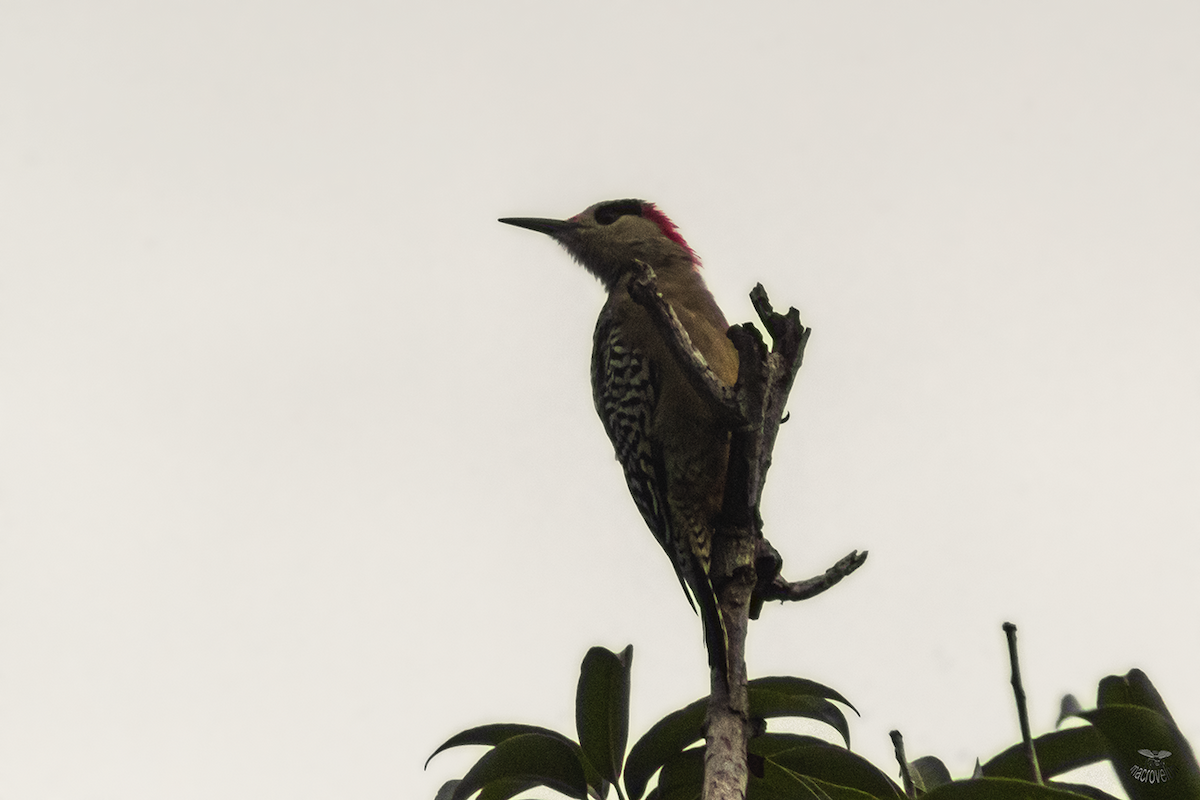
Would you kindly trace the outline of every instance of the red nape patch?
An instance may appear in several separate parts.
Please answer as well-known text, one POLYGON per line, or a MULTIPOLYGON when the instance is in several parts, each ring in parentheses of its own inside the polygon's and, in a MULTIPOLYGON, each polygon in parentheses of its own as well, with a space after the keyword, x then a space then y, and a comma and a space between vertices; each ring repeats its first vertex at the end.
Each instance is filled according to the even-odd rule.
POLYGON ((675 224, 652 202, 644 202, 642 208, 642 216, 656 223, 664 235, 684 249, 697 267, 701 264, 700 259, 683 238, 675 224))

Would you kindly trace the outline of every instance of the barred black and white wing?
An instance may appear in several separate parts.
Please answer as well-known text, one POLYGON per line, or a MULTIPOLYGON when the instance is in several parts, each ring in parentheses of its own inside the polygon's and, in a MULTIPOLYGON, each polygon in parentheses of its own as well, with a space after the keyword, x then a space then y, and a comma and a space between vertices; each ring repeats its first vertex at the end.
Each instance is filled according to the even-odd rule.
POLYGON ((667 502, 667 475, 661 448, 655 445, 650 433, 660 389, 656 367, 644 354, 624 341, 610 314, 602 313, 596 325, 591 375, 595 408, 613 445, 616 457, 623 469, 630 494, 647 525, 670 559, 689 602, 695 607, 684 566, 691 553, 681 552, 688 546, 673 535, 671 518, 667 502))

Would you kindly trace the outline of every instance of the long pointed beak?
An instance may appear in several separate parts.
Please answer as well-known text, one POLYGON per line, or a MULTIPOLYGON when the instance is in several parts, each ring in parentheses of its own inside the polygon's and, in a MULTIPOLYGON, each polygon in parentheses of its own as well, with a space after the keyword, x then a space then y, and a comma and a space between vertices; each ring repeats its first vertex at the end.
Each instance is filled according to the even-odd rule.
POLYGON ((580 223, 568 220, 559 220, 539 218, 500 218, 499 222, 543 233, 555 237, 576 229, 580 227, 580 223))

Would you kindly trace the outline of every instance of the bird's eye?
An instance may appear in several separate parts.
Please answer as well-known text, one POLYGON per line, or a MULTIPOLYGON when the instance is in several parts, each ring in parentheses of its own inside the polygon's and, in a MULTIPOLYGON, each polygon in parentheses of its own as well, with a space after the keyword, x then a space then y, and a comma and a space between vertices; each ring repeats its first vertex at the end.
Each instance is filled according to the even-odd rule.
POLYGON ((596 222, 602 225, 610 225, 622 216, 629 215, 640 216, 642 212, 642 201, 630 199, 608 202, 597 207, 594 216, 596 222))
POLYGON ((595 216, 597 223, 604 225, 610 225, 621 215, 611 206, 602 206, 596 209, 595 216))

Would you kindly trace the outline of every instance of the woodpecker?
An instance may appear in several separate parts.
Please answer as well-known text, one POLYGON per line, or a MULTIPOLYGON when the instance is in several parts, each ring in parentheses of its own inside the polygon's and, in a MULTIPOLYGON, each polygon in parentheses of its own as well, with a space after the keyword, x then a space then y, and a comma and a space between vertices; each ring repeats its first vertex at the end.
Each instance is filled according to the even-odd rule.
POLYGON ((649 529, 666 552, 694 610, 699 605, 710 662, 725 671, 726 638, 710 576, 714 523, 723 501, 730 435, 690 384, 645 309, 631 298, 629 288, 635 259, 650 265, 656 274, 658 291, 674 310, 695 347, 720 379, 732 387, 737 378, 738 355, 727 335, 729 326, 700 274, 700 261, 668 217, 649 201, 626 199, 599 203, 568 219, 504 218, 498 221, 550 235, 603 284, 608 294, 595 329, 591 371, 594 404, 623 469, 629 490, 649 529))

